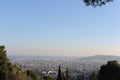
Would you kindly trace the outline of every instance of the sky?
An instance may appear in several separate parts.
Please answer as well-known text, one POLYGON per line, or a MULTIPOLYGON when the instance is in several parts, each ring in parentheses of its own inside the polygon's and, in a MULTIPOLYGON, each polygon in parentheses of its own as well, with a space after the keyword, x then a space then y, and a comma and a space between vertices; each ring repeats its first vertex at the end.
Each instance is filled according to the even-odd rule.
POLYGON ((8 56, 9 55, 36 55, 57 56, 81 56, 102 55, 116 55, 120 56, 120 5, 120 1, 118 0, 114 0, 113 2, 109 3, 108 3, 104 6, 95 8, 90 6, 86 6, 83 2, 82 0, 0 0, 0 45, 4 45, 6 48, 8 56))

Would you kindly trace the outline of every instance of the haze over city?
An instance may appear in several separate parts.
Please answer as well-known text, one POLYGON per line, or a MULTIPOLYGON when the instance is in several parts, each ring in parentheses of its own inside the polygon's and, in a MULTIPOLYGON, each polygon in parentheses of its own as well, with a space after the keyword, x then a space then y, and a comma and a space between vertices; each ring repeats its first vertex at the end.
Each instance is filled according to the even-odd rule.
POLYGON ((37 1, 29 0, 1 0, 0 3, 0 45, 5 45, 7 52, 8 55, 36 55, 57 56, 81 56, 102 55, 116 55, 120 56, 120 9, 119 0, 117 0, 112 3, 105 5, 107 6, 92 8, 94 7, 87 7, 84 5, 82 0, 35 0, 37 1))

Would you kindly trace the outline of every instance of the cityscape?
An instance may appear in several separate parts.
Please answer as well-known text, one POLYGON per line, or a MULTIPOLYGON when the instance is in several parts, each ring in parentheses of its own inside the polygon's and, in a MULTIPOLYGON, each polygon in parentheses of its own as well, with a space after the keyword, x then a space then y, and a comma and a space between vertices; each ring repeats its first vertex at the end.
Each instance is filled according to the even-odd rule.
POLYGON ((0 80, 120 80, 120 0, 0 0, 0 80))
POLYGON ((106 64, 107 61, 112 60, 116 60, 120 61, 120 57, 119 56, 115 56, 99 55, 95 55, 97 56, 83 57, 57 57, 53 56, 55 57, 49 56, 51 57, 47 56, 33 56, 35 57, 30 56, 24 57, 26 56, 22 57, 16 56, 17 57, 13 56, 15 57, 10 56, 10 60, 11 62, 24 70, 29 70, 27 69, 35 70, 39 75, 43 77, 45 76, 49 76, 53 78, 54 79, 56 79, 58 74, 58 67, 61 66, 61 71, 64 72, 65 72, 67 68, 68 69, 70 74, 73 76, 71 77, 75 79, 73 80, 78 80, 82 78, 84 78, 84 80, 90 80, 89 78, 91 74, 91 73, 96 72, 94 73, 98 73, 99 70, 102 65, 106 64))

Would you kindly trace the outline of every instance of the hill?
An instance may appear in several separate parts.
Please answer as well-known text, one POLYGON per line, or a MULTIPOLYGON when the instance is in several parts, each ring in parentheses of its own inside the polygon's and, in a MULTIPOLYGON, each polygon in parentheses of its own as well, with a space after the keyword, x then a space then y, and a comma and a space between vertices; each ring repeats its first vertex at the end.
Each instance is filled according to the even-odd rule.
POLYGON ((7 59, 6 51, 4 46, 0 46, 0 80, 43 80, 38 76, 39 75, 32 70, 29 70, 25 71, 18 67, 18 66, 11 63, 10 64, 8 57, 7 59))
POLYGON ((80 59, 87 60, 105 60, 109 61, 112 60, 116 60, 120 61, 120 56, 107 55, 94 55, 96 56, 85 57, 80 59))

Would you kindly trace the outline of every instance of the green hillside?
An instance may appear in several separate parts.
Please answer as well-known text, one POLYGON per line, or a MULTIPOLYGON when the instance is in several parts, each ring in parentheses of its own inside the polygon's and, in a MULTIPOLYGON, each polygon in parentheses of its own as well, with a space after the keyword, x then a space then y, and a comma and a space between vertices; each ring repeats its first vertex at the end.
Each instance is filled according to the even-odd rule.
POLYGON ((9 61, 7 57, 5 47, 4 46, 0 46, 0 80, 42 80, 38 75, 38 74, 31 70, 29 70, 25 71, 20 68, 16 65, 14 65, 11 63, 9 61))

